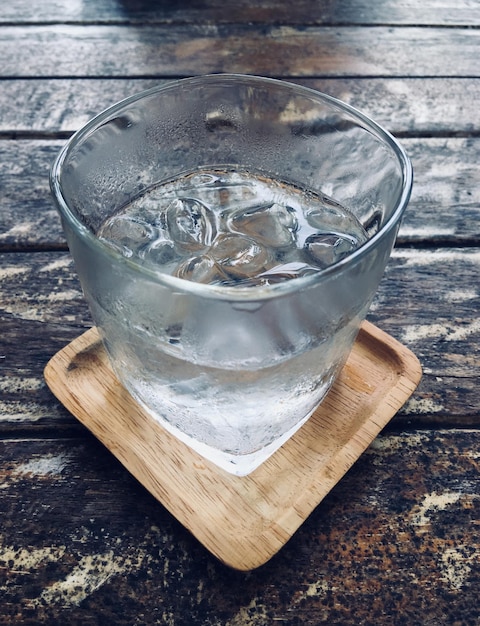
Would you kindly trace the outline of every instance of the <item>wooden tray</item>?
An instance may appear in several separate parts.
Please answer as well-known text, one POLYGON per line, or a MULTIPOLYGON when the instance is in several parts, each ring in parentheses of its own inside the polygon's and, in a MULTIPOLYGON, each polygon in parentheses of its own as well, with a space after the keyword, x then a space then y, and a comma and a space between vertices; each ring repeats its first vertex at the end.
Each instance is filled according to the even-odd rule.
POLYGON ((233 476, 211 464, 169 433, 135 402, 114 376, 95 327, 90 329, 55 355, 45 367, 45 378, 53 393, 193 535, 222 562, 236 569, 249 570, 264 564, 284 545, 312 511, 352 465, 413 392, 421 378, 421 367, 415 355, 394 339, 371 324, 364 322, 350 356, 337 381, 321 405, 303 427, 258 469, 246 477, 233 476))

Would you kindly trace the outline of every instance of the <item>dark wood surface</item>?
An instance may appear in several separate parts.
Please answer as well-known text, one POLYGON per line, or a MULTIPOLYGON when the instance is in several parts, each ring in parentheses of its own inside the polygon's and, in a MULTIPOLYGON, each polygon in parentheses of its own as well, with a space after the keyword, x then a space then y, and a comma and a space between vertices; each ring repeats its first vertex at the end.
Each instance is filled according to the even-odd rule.
POLYGON ((117 0, 10 0, 0 8, 0 624, 165 624, 169 626, 244 626, 337 624, 480 625, 480 472, 480 328, 479 315, 480 225, 480 111, 480 3, 469 0, 300 2, 192 0, 186 2, 117 0), (392 258, 368 318, 404 343, 418 355, 425 373, 417 392, 277 556, 261 568, 245 575, 225 568, 179 525, 52 396, 43 380, 43 367, 54 353, 92 324, 48 189, 48 169, 65 139, 98 111, 130 94, 176 77, 221 71, 265 74, 307 84, 357 106, 400 137, 414 164, 415 186, 392 258))

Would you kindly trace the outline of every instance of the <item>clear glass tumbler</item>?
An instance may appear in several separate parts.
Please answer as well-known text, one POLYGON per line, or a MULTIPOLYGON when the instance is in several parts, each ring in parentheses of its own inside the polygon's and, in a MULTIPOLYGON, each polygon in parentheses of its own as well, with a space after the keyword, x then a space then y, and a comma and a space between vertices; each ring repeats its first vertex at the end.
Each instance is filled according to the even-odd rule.
MULTIPOLYGON (((71 138, 58 157, 51 171, 51 186, 81 283, 113 368, 122 384, 162 425, 210 461, 232 473, 246 476, 268 458, 306 421, 328 391, 345 362, 383 274, 412 186, 412 170, 403 149, 391 135, 352 107, 313 90, 273 79, 238 75, 212 75, 177 81, 133 96, 102 112, 71 138), (323 269, 287 280, 256 285, 208 284, 172 275, 162 263, 151 264, 98 236, 105 222, 161 184, 199 171, 199 182, 206 182, 204 171, 242 172, 269 178, 333 200, 353 214, 365 230, 366 240, 358 249, 323 269)), ((163 225, 166 216, 149 204, 148 211, 154 222, 163 225)), ((140 223, 138 237, 151 237, 150 227, 140 223)))

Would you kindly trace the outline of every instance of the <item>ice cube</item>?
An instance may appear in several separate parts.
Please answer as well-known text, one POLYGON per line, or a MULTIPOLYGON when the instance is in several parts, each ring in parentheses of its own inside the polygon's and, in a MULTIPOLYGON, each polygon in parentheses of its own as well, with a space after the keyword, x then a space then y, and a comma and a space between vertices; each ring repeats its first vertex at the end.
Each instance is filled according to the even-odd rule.
POLYGON ((156 266, 160 268, 170 265, 180 260, 180 256, 176 250, 173 242, 158 237, 157 239, 143 247, 139 253, 139 257, 143 259, 147 264, 156 266))
POLYGON ((105 241, 122 252, 125 256, 130 257, 146 244, 157 236, 157 230, 151 225, 137 218, 123 215, 111 217, 102 225, 97 234, 99 238, 105 241))
POLYGON ((356 238, 345 234, 333 233, 319 233, 307 237, 304 248, 308 259, 320 268, 325 268, 341 260, 358 248, 359 244, 356 238))
POLYGON ((329 204, 324 204, 311 210, 306 213, 306 218, 309 225, 321 233, 347 233, 358 240, 358 246, 367 241, 367 233, 357 218, 349 211, 340 205, 332 202, 329 204))
POLYGON ((215 236, 216 229, 214 216, 209 208, 194 198, 183 198, 179 199, 175 199, 168 207, 166 211, 166 218, 167 226, 170 238, 178 245, 189 250, 200 250, 210 245, 215 236))
POLYGON ((218 236, 211 248, 210 247, 209 253, 218 265, 227 273, 235 276, 248 278, 264 271, 269 260, 269 255, 265 247, 260 244, 249 237, 237 234, 223 234, 218 236))
POLYGON ((294 211, 283 205, 276 203, 270 205, 250 208, 238 213, 234 214, 230 221, 230 228, 234 231, 248 236, 252 238, 258 243, 270 247, 279 248, 286 247, 293 244, 295 240, 295 232, 297 228, 297 221, 294 211))
POLYGON ((212 257, 207 255, 189 258, 180 264, 174 273, 177 277, 194 282, 209 284, 222 281, 225 277, 221 269, 212 257))
POLYGON ((264 272, 258 275, 258 278, 265 284, 272 284, 299 277, 309 274, 315 273, 319 270, 307 263, 299 262, 290 262, 287 263, 276 265, 264 272))

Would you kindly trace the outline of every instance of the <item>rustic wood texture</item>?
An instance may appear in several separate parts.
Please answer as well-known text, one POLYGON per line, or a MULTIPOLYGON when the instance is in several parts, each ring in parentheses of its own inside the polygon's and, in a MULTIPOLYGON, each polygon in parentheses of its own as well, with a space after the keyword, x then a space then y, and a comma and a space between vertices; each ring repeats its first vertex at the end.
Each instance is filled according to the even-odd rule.
POLYGON ((236 569, 247 571, 263 565, 279 551, 320 502, 343 476, 413 393, 421 377, 421 367, 415 355, 394 339, 371 324, 364 322, 348 360, 335 384, 321 405, 301 428, 272 456, 248 476, 233 476, 207 461, 167 431, 125 391, 113 373, 96 328, 91 328, 51 358, 45 369, 45 381, 55 395, 122 463, 207 549, 224 563, 236 569))
MULTIPOLYGON (((301 79, 293 78, 289 80, 334 96, 360 109, 395 134, 401 135, 448 136, 478 134, 480 130, 480 120, 477 103, 480 99, 479 81, 471 78, 372 78, 356 77, 352 78, 301 79)), ((0 136, 7 137, 44 136, 51 137, 57 135, 63 138, 79 128, 100 111, 122 99, 146 89, 170 82, 162 79, 122 78, 102 78, 76 79, 4 79, 1 83, 0 93, 2 112, 0 119, 0 136)))
POLYGON ((0 579, 3 624, 54 624, 91 625, 171 624, 185 626, 270 626, 277 623, 299 626, 378 624, 462 624, 474 626, 478 623, 480 485, 478 468, 479 430, 415 431, 379 437, 314 512, 281 552, 262 568, 247 574, 227 569, 214 558, 139 485, 94 438, 81 440, 20 439, 0 442, 0 472, 4 507, 0 509, 0 579))
POLYGON ((234 3, 226 3, 222 0, 178 2, 174 1, 151 2, 147 0, 103 0, 101 4, 95 0, 77 0, 73 2, 59 2, 55 0, 18 0, 2 4, 0 8, 0 23, 45 23, 72 22, 119 23, 126 24, 142 22, 155 23, 195 23, 199 22, 214 23, 275 23, 296 24, 373 24, 458 25, 476 26, 480 24, 480 8, 475 0, 462 0, 458 2, 439 0, 420 3, 415 0, 377 0, 373 2, 366 0, 349 0, 339 3, 332 0, 300 0, 293 4, 288 0, 263 0, 255 2, 248 0, 238 0, 234 3))
POLYGON ((127 29, 121 26, 95 25, 90 26, 66 25, 38 26, 4 26, 0 33, 0 77, 83 77, 87 76, 174 77, 208 73, 228 72, 290 77, 404 76, 408 66, 408 76, 478 77, 480 71, 478 61, 478 33, 476 29, 367 26, 361 27, 308 27, 262 26, 233 24, 226 27, 197 24, 191 25, 144 25, 127 29))
POLYGON ((11 0, 0 7, 0 624, 228 626, 306 625, 478 625, 479 553, 480 348, 479 303, 479 95, 480 3, 471 0, 285 1, 161 0, 11 0), (49 193, 47 176, 50 163, 66 138, 100 110, 127 95, 175 77, 214 71, 254 72, 300 82, 351 102, 400 137, 412 159, 415 172, 414 190, 395 251, 368 318, 418 355, 425 373, 415 394, 279 553, 264 566, 248 574, 231 571, 217 561, 87 432, 51 394, 41 374, 50 356, 92 325, 49 193))

